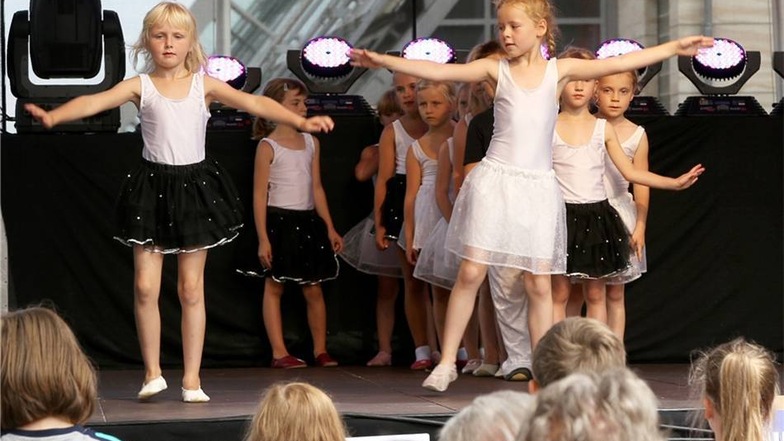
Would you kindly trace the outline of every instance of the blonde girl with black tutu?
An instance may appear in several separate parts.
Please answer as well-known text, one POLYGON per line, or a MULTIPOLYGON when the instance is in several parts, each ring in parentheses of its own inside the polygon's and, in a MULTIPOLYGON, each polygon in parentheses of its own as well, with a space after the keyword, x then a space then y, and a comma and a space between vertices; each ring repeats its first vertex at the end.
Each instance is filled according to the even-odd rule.
MULTIPOLYGON (((320 283, 338 277, 339 266, 336 255, 343 248, 343 240, 334 228, 320 176, 319 143, 311 134, 300 132, 295 125, 274 124, 264 118, 257 118, 253 130, 255 139, 260 139, 256 154, 254 173, 253 211, 258 239, 257 258, 250 267, 239 271, 249 275, 259 275, 265 277, 263 301, 263 320, 272 351, 272 367, 283 369, 302 368, 307 366, 306 361, 289 354, 284 341, 280 304, 285 282, 292 282, 300 285, 306 301, 308 323, 313 341, 313 357, 318 367, 332 367, 338 364, 326 351, 326 310, 320 283)), ((306 100, 307 90, 304 84, 295 79, 277 78, 268 82, 262 93, 296 114, 303 116, 307 114, 306 100)))
POLYGON ((206 56, 199 42, 195 18, 188 9, 179 3, 161 2, 146 14, 139 39, 133 47, 134 63, 141 55, 145 64, 143 74, 125 80, 106 91, 76 98, 48 112, 33 104, 26 105, 26 110, 46 128, 93 115, 131 101, 138 107, 144 144, 141 165, 129 174, 122 188, 117 207, 118 231, 116 239, 133 248, 134 270, 134 309, 145 372, 144 384, 138 394, 138 399, 147 399, 168 388, 160 366, 160 342, 161 322, 158 304, 164 254, 178 254, 178 294, 182 309, 183 359, 182 400, 186 402, 207 402, 209 398, 202 389, 199 375, 206 325, 204 294, 204 270, 208 249, 227 243, 235 238, 242 223, 241 205, 230 177, 220 165, 205 155, 205 137, 210 103, 218 101, 225 105, 311 132, 330 131, 334 124, 329 117, 315 117, 307 119, 288 110, 275 101, 236 90, 224 82, 204 75, 206 56))
MULTIPOLYGON (((625 178, 632 182, 656 188, 675 190, 685 189, 695 182, 693 174, 699 166, 678 178, 668 178, 635 167, 622 149, 612 125, 608 125, 606 120, 597 118, 590 113, 589 106, 593 98, 596 84, 596 80, 576 80, 567 83, 561 95, 560 112, 556 120, 553 142, 553 168, 565 202, 567 241, 566 273, 552 276, 553 322, 557 323, 565 318, 572 280, 583 282, 588 317, 607 323, 606 284, 609 279, 625 272, 631 267, 631 250, 628 233, 621 217, 608 200, 604 184, 606 157, 611 160, 625 178)), ((594 59, 593 53, 585 49, 571 48, 558 55, 558 59, 594 59)))

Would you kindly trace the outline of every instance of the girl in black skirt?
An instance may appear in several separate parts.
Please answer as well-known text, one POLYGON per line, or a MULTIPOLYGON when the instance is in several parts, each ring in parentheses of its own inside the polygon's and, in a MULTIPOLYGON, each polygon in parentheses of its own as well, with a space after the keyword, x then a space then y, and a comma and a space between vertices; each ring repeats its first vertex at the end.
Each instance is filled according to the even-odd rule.
MULTIPOLYGON (((567 267, 565 275, 555 275, 552 279, 553 289, 554 319, 556 323, 564 318, 570 291, 570 279, 583 282, 588 316, 607 323, 606 294, 605 285, 608 278, 615 276, 629 268, 632 249, 629 243, 629 235, 618 213, 608 202, 604 184, 605 162, 607 155, 629 181, 656 188, 682 190, 693 184, 703 169, 697 166, 677 179, 669 178, 635 168, 622 150, 613 127, 590 113, 589 105, 594 96, 595 80, 567 82, 561 95, 561 111, 557 118, 553 144, 553 167, 566 203, 567 239, 567 267)), ((574 48, 562 53, 558 58, 574 58, 593 59, 593 54, 586 50, 574 48)))
MULTIPOLYGON (((312 336, 316 364, 323 367, 336 366, 337 362, 326 351, 326 310, 320 283, 337 277, 339 268, 336 253, 343 248, 343 240, 333 227, 320 177, 318 140, 309 134, 301 133, 295 126, 287 124, 274 125, 259 117, 254 126, 254 139, 261 139, 257 148, 255 164, 253 207, 258 240, 257 256, 249 268, 239 269, 246 274, 266 277, 263 301, 263 319, 273 353, 272 367, 285 369, 305 367, 304 361, 289 354, 284 341, 280 304, 285 282, 290 281, 301 285, 308 309, 307 317, 312 336)), ((305 103, 307 89, 299 80, 279 78, 269 81, 262 94, 282 104, 286 108, 302 116, 308 112, 305 103)))
POLYGON ((133 46, 134 64, 140 54, 145 62, 144 74, 127 79, 106 91, 77 98, 49 112, 29 103, 25 109, 48 129, 60 123, 80 119, 132 101, 139 110, 144 145, 142 164, 127 177, 118 200, 117 217, 119 226, 116 239, 134 248, 134 311, 146 376, 137 398, 147 399, 168 388, 160 366, 160 338, 161 322, 158 304, 164 253, 178 254, 178 293, 182 309, 182 327, 184 371, 182 382, 182 400, 186 402, 206 402, 210 398, 202 391, 199 374, 206 326, 204 295, 204 269, 208 249, 228 242, 235 238, 242 219, 236 191, 229 176, 216 162, 205 156, 205 137, 210 103, 215 101, 307 131, 329 131, 334 125, 329 117, 303 118, 272 100, 235 90, 225 82, 209 77, 202 72, 207 59, 199 42, 195 18, 187 8, 178 3, 162 2, 146 13, 139 41, 133 46))

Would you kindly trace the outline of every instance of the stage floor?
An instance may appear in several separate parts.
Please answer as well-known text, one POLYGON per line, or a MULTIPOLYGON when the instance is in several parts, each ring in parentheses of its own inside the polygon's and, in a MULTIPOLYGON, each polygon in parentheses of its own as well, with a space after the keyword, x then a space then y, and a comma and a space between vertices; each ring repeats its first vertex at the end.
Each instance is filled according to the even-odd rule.
MULTIPOLYGON (((492 378, 479 378, 464 374, 444 393, 431 392, 420 386, 427 373, 413 371, 400 367, 374 368, 354 366, 332 368, 311 368, 288 370, 265 368, 203 369, 201 375, 203 388, 211 397, 211 402, 203 404, 185 404, 180 401, 181 371, 167 369, 164 373, 170 388, 147 402, 139 402, 136 398, 144 373, 137 370, 100 371, 100 402, 89 423, 96 425, 227 419, 246 419, 254 413, 261 392, 271 384, 280 381, 304 381, 316 385, 329 393, 342 414, 394 417, 434 417, 451 415, 467 405, 478 395, 504 389, 527 391, 528 382, 509 382, 492 378)), ((699 404, 690 400, 687 382, 688 364, 646 364, 631 366, 650 386, 660 400, 660 409, 664 411, 678 411, 695 407, 699 404)))

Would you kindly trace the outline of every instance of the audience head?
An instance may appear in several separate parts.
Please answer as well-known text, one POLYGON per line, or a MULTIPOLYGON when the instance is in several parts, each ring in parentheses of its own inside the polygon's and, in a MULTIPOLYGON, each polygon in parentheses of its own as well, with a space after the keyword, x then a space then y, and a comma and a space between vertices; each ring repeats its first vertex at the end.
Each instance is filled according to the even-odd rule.
POLYGON ((598 427, 599 420, 598 391, 596 380, 591 375, 581 374, 572 374, 553 383, 541 390, 536 399, 536 408, 530 422, 528 433, 520 436, 518 441, 606 441, 607 439, 600 435, 602 427, 598 427))
POLYGON ((41 307, 33 307, 3 314, 0 324, 0 394, 1 424, 3 430, 17 429, 48 417, 54 417, 74 425, 83 423, 91 416, 97 397, 97 382, 95 370, 81 348, 69 326, 52 310, 41 307))
POLYGON ((750 441, 762 441, 767 439, 765 435, 770 423, 773 400, 778 391, 779 376, 773 354, 761 346, 747 341, 741 337, 700 354, 690 371, 690 382, 695 394, 702 399, 704 406, 704 415, 715 435, 717 441, 739 440, 750 441))
POLYGON ((330 397, 320 389, 307 383, 294 382, 273 384, 263 394, 258 408, 253 418, 245 439, 247 441, 344 441, 347 435, 344 424, 330 397))
POLYGON ((474 399, 472 403, 450 418, 441 430, 439 438, 440 441, 514 441, 519 433, 528 430, 528 423, 535 407, 535 398, 531 395, 516 391, 504 390, 480 396, 474 399))
POLYGON ((542 337, 534 351, 532 365, 534 378, 529 384, 529 389, 533 392, 540 387, 544 387, 572 373, 581 372, 587 373, 598 372, 617 367, 624 367, 626 363, 626 356, 623 343, 607 326, 597 320, 579 317, 570 317, 556 324, 542 337))
POLYGON ((658 400, 648 384, 627 368, 615 368, 602 372, 597 379, 598 406, 609 440, 624 441, 628 440, 641 441, 664 441, 667 437, 661 432, 658 408, 658 400))

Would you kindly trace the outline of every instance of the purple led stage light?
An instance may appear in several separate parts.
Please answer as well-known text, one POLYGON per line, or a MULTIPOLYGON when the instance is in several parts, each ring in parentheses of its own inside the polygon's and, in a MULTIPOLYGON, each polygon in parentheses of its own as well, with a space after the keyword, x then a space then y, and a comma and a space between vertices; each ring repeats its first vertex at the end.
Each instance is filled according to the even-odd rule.
POLYGON ((713 47, 700 50, 698 54, 692 57, 692 65, 695 72, 699 75, 704 78, 715 80, 730 80, 740 75, 745 70, 747 58, 746 52, 740 44, 730 39, 724 38, 715 38, 713 47))
POLYGON ((304 70, 309 74, 317 77, 330 78, 335 78, 347 75, 353 70, 348 55, 352 47, 346 40, 338 37, 325 37, 323 36, 310 39, 303 48, 301 54, 301 63, 304 70))
POLYGON ((627 53, 645 49, 638 41, 627 39, 615 38, 617 39, 612 39, 606 40, 600 44, 599 48, 595 52, 597 59, 603 59, 615 56, 619 56, 627 53))
POLYGON ((210 76, 225 82, 236 89, 241 89, 245 84, 247 77, 247 68, 242 62, 232 56, 215 55, 208 58, 206 68, 206 73, 210 76))
POLYGON ((406 44, 402 51, 402 57, 414 60, 428 60, 444 64, 448 63, 452 63, 456 61, 456 53, 452 46, 442 40, 435 38, 418 38, 406 44))

